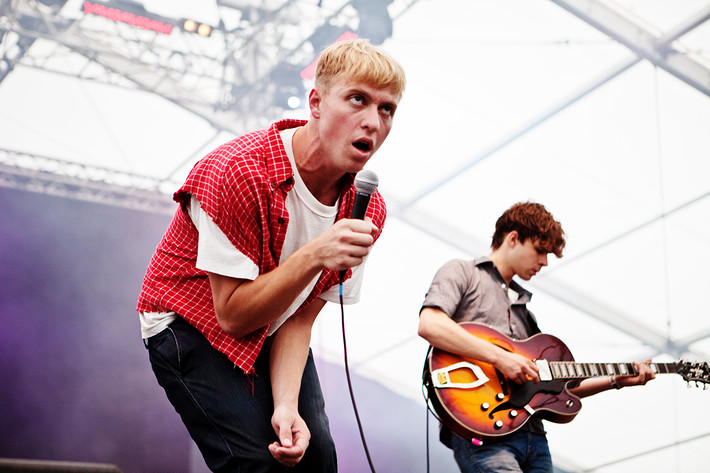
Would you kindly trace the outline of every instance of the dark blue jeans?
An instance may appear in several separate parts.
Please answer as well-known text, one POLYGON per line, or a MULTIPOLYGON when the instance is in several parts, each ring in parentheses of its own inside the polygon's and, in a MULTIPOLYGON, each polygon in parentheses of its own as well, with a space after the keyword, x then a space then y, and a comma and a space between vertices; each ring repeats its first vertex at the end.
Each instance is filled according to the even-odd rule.
POLYGON ((310 352, 303 376, 299 401, 299 412, 310 430, 311 440, 305 455, 296 467, 289 469, 275 461, 268 450, 268 445, 278 439, 271 425, 273 405, 269 373, 269 345, 265 345, 255 364, 255 375, 246 375, 223 354, 212 347, 204 336, 180 317, 166 329, 146 341, 152 368, 160 384, 200 450, 208 466, 215 473, 337 472, 336 449, 331 436, 322 393, 312 354, 310 352))
POLYGON ((553 468, 546 436, 541 434, 535 434, 525 431, 517 431, 504 440, 488 443, 478 446, 456 435, 452 435, 452 444, 455 459, 462 473, 499 473, 503 472, 552 473, 553 468))

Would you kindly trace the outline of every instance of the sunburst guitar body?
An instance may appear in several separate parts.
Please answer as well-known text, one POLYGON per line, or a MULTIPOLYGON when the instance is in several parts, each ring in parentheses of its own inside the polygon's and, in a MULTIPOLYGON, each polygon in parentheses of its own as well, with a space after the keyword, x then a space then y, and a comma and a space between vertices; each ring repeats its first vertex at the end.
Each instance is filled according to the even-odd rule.
MULTIPOLYGON (((599 376, 626 375, 635 375, 635 366, 631 363, 576 363, 569 349, 560 339, 548 334, 538 334, 524 340, 514 340, 487 326, 471 322, 459 324, 470 333, 502 348, 534 360, 538 367, 541 381, 519 384, 509 380, 490 364, 452 354, 436 348, 430 350, 425 363, 423 377, 429 404, 441 422, 460 436, 479 442, 489 441, 511 433, 522 427, 531 417, 536 416, 557 423, 571 422, 579 412, 582 406, 580 399, 568 391, 570 381, 599 376)), ((707 383, 710 377, 707 363, 650 363, 651 369, 657 373, 679 373, 688 381, 707 383)))

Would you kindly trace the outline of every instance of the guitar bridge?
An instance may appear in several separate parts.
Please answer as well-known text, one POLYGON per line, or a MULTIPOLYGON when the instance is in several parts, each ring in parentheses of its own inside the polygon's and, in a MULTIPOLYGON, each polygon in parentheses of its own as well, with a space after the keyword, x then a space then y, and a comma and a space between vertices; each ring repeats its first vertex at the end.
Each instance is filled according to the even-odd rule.
POLYGON ((465 361, 463 361, 432 371, 432 382, 435 388, 458 388, 469 389, 478 387, 483 385, 489 381, 489 379, 485 374, 480 367, 472 363, 465 361), (476 380, 466 383, 460 383, 452 382, 450 375, 451 372, 460 369, 469 369, 473 374, 476 380))

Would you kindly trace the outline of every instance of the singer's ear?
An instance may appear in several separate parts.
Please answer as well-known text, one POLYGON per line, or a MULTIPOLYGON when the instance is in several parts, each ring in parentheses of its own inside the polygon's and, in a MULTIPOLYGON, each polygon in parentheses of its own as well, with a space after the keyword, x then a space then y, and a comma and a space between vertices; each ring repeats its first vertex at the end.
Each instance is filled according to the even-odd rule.
POLYGON ((321 93, 317 88, 313 88, 309 94, 309 104, 311 116, 315 118, 320 118, 320 105, 322 97, 321 98, 321 93))

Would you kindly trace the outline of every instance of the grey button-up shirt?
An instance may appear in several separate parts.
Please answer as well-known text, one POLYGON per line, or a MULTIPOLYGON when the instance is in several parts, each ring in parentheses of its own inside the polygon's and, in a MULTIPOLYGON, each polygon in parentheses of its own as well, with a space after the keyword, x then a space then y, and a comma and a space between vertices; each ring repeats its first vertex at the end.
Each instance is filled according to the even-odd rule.
POLYGON ((458 323, 471 321, 487 325, 512 338, 525 339, 540 332, 535 318, 525 305, 530 301, 532 294, 514 281, 507 285, 493 263, 487 256, 472 261, 452 260, 442 266, 436 274, 421 307, 438 307, 458 323))

